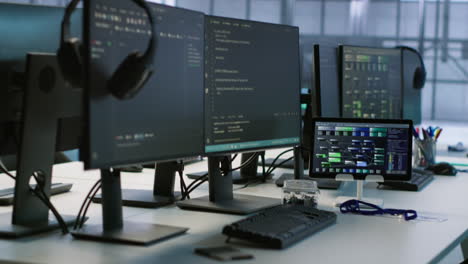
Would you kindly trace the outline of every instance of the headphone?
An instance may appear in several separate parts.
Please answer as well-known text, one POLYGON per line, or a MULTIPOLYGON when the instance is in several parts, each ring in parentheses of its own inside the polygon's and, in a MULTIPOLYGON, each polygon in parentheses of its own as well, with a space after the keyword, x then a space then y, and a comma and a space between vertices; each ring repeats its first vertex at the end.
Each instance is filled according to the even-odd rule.
POLYGON ((426 71, 425 65, 423 59, 421 55, 416 49, 406 46, 399 46, 395 47, 398 48, 402 50, 407 50, 414 53, 418 56, 420 62, 420 66, 416 68, 413 77, 413 88, 416 89, 422 89, 424 86, 426 79, 427 72, 426 71))
MULTIPOLYGON (((151 28, 152 34, 145 52, 135 51, 131 52, 120 64, 109 79, 107 81, 107 90, 117 98, 121 100, 130 99, 134 97, 141 89, 151 76, 153 72, 152 66, 156 47, 156 32, 151 11, 145 0, 130 0, 146 11, 151 28)), ((66 8, 61 27, 61 33, 60 46, 57 52, 57 58, 63 75, 71 84, 78 87, 82 87, 83 71, 84 67, 83 56, 83 46, 80 40, 74 37, 70 37, 70 22, 72 14, 80 0, 72 0, 66 8)))

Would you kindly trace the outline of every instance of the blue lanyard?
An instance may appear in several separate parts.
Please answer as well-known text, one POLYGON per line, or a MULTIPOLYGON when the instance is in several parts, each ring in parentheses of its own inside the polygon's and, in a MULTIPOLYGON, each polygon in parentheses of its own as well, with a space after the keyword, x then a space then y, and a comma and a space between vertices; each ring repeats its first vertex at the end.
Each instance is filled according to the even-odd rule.
POLYGON ((385 214, 396 215, 403 215, 406 221, 413 220, 417 218, 417 213, 415 210, 393 209, 385 209, 373 204, 362 201, 352 199, 345 202, 340 205, 340 211, 343 213, 351 213, 365 215, 381 215, 385 214), (366 206, 370 208, 360 208, 360 203, 366 206))

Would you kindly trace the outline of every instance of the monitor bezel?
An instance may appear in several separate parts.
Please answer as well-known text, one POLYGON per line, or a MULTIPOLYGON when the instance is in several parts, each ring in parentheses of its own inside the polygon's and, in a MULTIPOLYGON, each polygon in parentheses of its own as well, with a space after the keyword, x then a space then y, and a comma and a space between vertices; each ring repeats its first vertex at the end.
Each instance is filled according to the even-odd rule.
MULTIPOLYGON (((299 142, 295 143, 277 145, 269 146, 258 148, 245 148, 227 151, 211 152, 206 152, 206 144, 204 143, 204 157, 217 156, 221 156, 239 153, 245 153, 258 152, 273 149, 293 147, 299 146, 303 144, 303 137, 302 133, 303 127, 302 128, 301 106, 301 57, 299 33, 299 27, 295 26, 280 24, 271 23, 252 20, 246 20, 242 19, 219 16, 205 15, 205 24, 207 23, 208 19, 213 18, 223 19, 227 19, 235 21, 247 21, 253 23, 257 23, 272 26, 279 26, 291 28, 297 31, 298 41, 297 39, 298 45, 297 49, 298 55, 298 64, 299 72, 297 77, 298 79, 297 95, 298 103, 298 112, 300 115, 298 125, 298 132, 299 142)), ((203 117, 206 118, 206 112, 203 117)), ((206 31, 205 34, 206 37, 206 31)), ((205 136, 206 139, 206 133, 205 136)))
POLYGON ((367 46, 353 45, 338 45, 338 52, 339 82, 339 87, 340 99, 339 97, 340 105, 340 116, 343 117, 344 108, 343 105, 343 96, 344 86, 343 88, 344 82, 343 77, 344 71, 343 67, 344 67, 344 47, 357 48, 362 48, 380 50, 396 50, 399 52, 400 60, 399 59, 400 67, 400 93, 401 97, 400 114, 398 118, 392 118, 392 120, 397 120, 403 118, 403 106, 404 88, 403 67, 401 58, 402 54, 401 50, 396 48, 376 47, 367 46))
POLYGON ((314 172, 313 163, 313 158, 315 146, 316 133, 315 128, 317 122, 337 122, 354 124, 359 123, 384 124, 406 124, 409 126, 408 137, 408 144, 409 144, 407 153, 408 157, 407 162, 407 174, 403 175, 399 174, 391 174, 381 173, 385 181, 407 181, 411 179, 412 165, 412 155, 413 145, 412 134, 413 124, 412 120, 394 119, 374 119, 352 118, 313 118, 313 119, 310 125, 312 126, 311 130, 313 139, 310 145, 310 153, 311 157, 309 163, 309 176, 315 178, 330 178, 335 179, 337 174, 346 174, 353 175, 355 180, 364 180, 367 175, 366 174, 348 173, 321 173, 314 172))
MULTIPOLYGON (((128 159, 124 162, 117 161, 99 162, 97 163, 93 161, 92 157, 91 148, 90 109, 92 96, 90 90, 90 67, 87 67, 84 72, 85 76, 84 77, 85 83, 83 101, 84 108, 83 111, 83 118, 84 122, 83 129, 83 144, 80 149, 80 160, 84 162, 84 166, 85 170, 96 169, 116 168, 134 165, 147 164, 151 163, 177 160, 181 160, 187 158, 195 157, 204 155, 204 143, 200 152, 186 153, 179 155, 173 155, 169 156, 165 155, 159 155, 152 158, 133 158, 128 159)), ((90 30, 85 30, 91 28, 91 5, 90 1, 84 1, 83 6, 83 45, 84 57, 83 59, 84 65, 90 65, 91 59, 90 30)), ((203 23, 205 22, 206 16, 203 12, 201 12, 184 8, 170 6, 151 2, 146 2, 150 7, 159 6, 166 8, 178 9, 191 12, 203 16, 203 23)), ((203 71, 204 73, 204 62, 203 65, 203 71)), ((204 136, 202 136, 202 140, 204 140, 204 136)))

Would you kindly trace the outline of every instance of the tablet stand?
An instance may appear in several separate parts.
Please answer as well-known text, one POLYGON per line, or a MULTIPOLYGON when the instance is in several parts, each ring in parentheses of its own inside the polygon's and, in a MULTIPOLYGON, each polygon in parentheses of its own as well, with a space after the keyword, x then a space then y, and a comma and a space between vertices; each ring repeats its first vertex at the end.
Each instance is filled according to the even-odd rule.
POLYGON ((383 176, 379 175, 367 175, 364 180, 358 179, 360 180, 355 180, 353 176, 354 175, 346 174, 339 174, 334 178, 338 181, 356 181, 357 184, 356 195, 355 197, 349 196, 340 196, 336 198, 334 206, 338 207, 343 203, 349 200, 354 199, 374 204, 378 206, 383 206, 383 202, 384 203, 382 199, 372 198, 365 198, 363 194, 363 188, 364 182, 383 182, 384 180, 383 176))

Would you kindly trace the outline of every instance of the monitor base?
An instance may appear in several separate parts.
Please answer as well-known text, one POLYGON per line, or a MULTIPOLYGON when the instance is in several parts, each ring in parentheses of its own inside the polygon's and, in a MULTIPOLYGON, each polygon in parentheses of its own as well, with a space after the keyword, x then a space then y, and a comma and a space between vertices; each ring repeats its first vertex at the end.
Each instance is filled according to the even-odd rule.
MULTIPOLYGON (((51 214, 47 223, 39 223, 32 226, 28 226, 18 225, 12 224, 12 217, 11 213, 4 213, 0 215, 0 238, 6 238, 11 239, 29 236, 33 235, 52 231, 60 228, 60 226, 53 215, 51 214)), ((67 225, 70 226, 74 224, 77 216, 65 215, 61 215, 67 225)))
MULTIPOLYGON (((174 197, 155 195, 154 194, 153 190, 126 189, 122 189, 122 203, 124 206, 144 208, 157 208, 166 206, 172 204, 176 201, 181 199, 181 195, 180 192, 176 192, 174 197)), ((101 194, 97 194, 93 199, 93 202, 98 203, 102 203, 102 198, 101 194)))
POLYGON ((192 210, 197 210, 221 213, 244 215, 249 214, 265 209, 276 206, 281 204, 281 200, 272 198, 239 194, 234 194, 234 198, 230 200, 224 200, 216 202, 211 202, 208 196, 196 198, 191 199, 177 202, 176 204, 179 208, 183 209, 192 210))
POLYGON ((72 232, 73 237, 79 239, 89 240, 114 243, 134 245, 147 245, 186 233, 189 228, 144 223, 124 222, 123 228, 112 231, 103 231, 103 225, 87 225, 80 229, 72 232))
MULTIPOLYGON (((252 177, 249 175, 242 174, 240 171, 233 171, 232 173, 231 171, 232 179, 232 183, 235 184, 245 184, 252 181, 257 180, 263 180, 264 177, 260 174, 259 173, 256 177, 252 177)), ((208 172, 198 172, 194 173, 190 173, 185 175, 190 179, 194 179, 195 180, 205 175, 207 176, 208 172)), ((265 179, 271 179, 274 174, 272 173, 265 179)))

